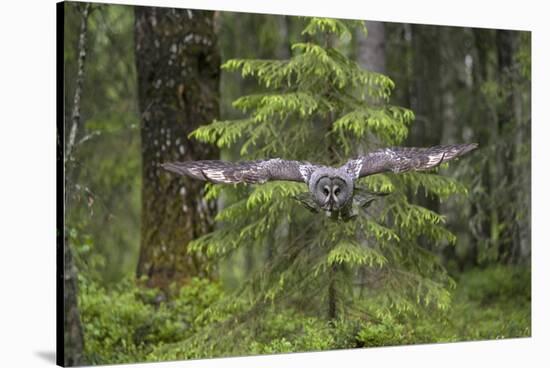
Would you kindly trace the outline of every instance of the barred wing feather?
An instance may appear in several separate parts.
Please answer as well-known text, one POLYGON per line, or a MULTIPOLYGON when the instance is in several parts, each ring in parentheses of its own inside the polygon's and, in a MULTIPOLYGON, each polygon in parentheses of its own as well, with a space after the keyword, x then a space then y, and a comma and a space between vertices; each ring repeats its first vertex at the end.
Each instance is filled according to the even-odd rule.
POLYGON ((188 161, 167 163, 160 165, 166 170, 182 175, 215 183, 263 183, 267 181, 279 180, 303 182, 307 183, 311 174, 316 167, 306 162, 276 159, 236 162, 232 162, 216 160, 188 161))
POLYGON ((399 173, 408 171, 427 170, 465 154, 477 148, 478 143, 471 143, 469 144, 457 144, 441 146, 435 146, 427 148, 420 148, 410 147, 406 148, 400 147, 386 148, 374 151, 358 158, 348 161, 344 166, 345 170, 356 179, 362 177, 384 172, 390 172, 399 173))

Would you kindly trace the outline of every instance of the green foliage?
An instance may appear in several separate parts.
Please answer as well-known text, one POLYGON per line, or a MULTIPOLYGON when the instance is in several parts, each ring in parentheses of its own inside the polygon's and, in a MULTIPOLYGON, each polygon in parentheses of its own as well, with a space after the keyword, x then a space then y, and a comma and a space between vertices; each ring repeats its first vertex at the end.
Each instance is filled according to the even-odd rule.
MULTIPOLYGON (((262 328, 254 333, 250 329, 229 330, 221 336, 217 336, 217 345, 211 345, 209 341, 194 337, 181 343, 161 346, 150 354, 151 358, 166 360, 204 358, 220 356, 282 353, 286 352, 313 351, 332 349, 338 347, 338 340, 334 338, 336 329, 321 319, 313 317, 308 317, 289 309, 277 311, 270 309, 264 313, 262 328)), ((339 326, 337 334, 341 340, 352 337, 342 335, 351 332, 339 326)))
POLYGON ((459 287, 454 295, 454 305, 448 317, 449 322, 441 333, 440 339, 448 339, 448 341, 460 341, 465 339, 480 340, 531 336, 531 273, 529 267, 521 266, 507 266, 497 265, 484 269, 475 269, 463 274, 458 282, 459 287))
POLYGON ((326 258, 327 264, 331 266, 337 264, 347 264, 353 266, 367 265, 371 267, 377 266, 381 267, 388 261, 385 257, 377 251, 371 248, 363 247, 359 243, 351 241, 339 241, 336 245, 329 253, 326 258))
POLYGON ((383 314, 381 318, 369 321, 363 325, 357 336, 361 346, 379 346, 490 339, 531 336, 530 270, 525 267, 513 267, 497 266, 482 270, 477 269, 464 273, 458 283, 457 289, 453 293, 453 305, 446 311, 429 310, 417 316, 398 314, 383 314))
POLYGON ((338 141, 342 146, 345 154, 349 154, 353 149, 345 133, 351 132, 356 138, 367 138, 369 133, 373 133, 383 141, 389 144, 396 144, 404 140, 408 133, 406 124, 414 119, 414 114, 409 110, 398 107, 391 106, 384 108, 359 108, 346 114, 337 120, 333 125, 333 130, 338 137, 338 141))
POLYGON ((314 36, 325 33, 334 34, 342 38, 351 38, 351 33, 349 28, 359 27, 366 35, 368 32, 364 22, 360 21, 349 21, 336 19, 320 18, 311 18, 306 26, 302 32, 302 35, 314 36))
POLYGON ((202 279, 193 279, 190 284, 175 292, 170 300, 159 301, 157 290, 136 286, 135 280, 128 279, 119 282, 115 288, 108 290, 86 277, 81 277, 79 301, 86 342, 85 353, 90 364, 105 364, 204 358, 226 356, 326 350, 335 349, 488 339, 530 336, 530 303, 530 270, 520 267, 497 267, 484 270, 472 270, 461 277, 453 296, 453 305, 445 311, 430 307, 418 314, 383 307, 378 303, 376 295, 368 295, 368 313, 362 313, 360 319, 340 319, 329 322, 320 316, 310 316, 292 307, 282 308, 266 305, 262 309, 261 328, 255 328, 251 321, 242 321, 237 329, 228 321, 238 317, 246 308, 246 301, 224 293, 220 284, 202 279), (215 332, 216 339, 207 338, 215 332))
POLYGON ((465 296, 469 299, 478 301, 482 305, 486 305, 497 302, 502 303, 507 303, 517 298, 527 302, 531 300, 531 274, 527 268, 515 266, 513 267, 498 265, 485 270, 474 270, 463 276, 462 277, 463 282, 467 283, 469 287, 465 291, 465 296))
POLYGON ((220 298, 222 294, 220 285, 203 279, 193 279, 190 284, 180 289, 170 301, 161 303, 157 298, 161 295, 157 290, 137 286, 134 280, 129 279, 119 282, 113 290, 107 290, 96 282, 81 277, 80 282, 79 304, 84 328, 85 346, 85 355, 91 364, 103 364, 124 363, 151 360, 150 354, 153 350, 164 345, 184 340, 193 334, 209 321, 199 317, 208 306, 220 298))
POLYGON ((374 347, 378 346, 397 345, 401 345, 405 343, 406 337, 404 333, 405 327, 401 324, 394 320, 391 316, 388 316, 377 323, 366 323, 360 331, 357 336, 358 341, 364 346, 374 347))

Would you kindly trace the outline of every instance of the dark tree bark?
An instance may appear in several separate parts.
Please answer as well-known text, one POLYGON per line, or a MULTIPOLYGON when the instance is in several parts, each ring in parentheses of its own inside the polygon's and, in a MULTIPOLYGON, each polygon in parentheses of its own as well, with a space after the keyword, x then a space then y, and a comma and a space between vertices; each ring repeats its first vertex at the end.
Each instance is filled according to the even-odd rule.
POLYGON ((143 7, 135 7, 135 40, 139 103, 141 116, 142 162, 143 168, 141 246, 137 270, 137 277, 147 275, 149 286, 165 288, 171 283, 182 284, 194 275, 205 275, 200 260, 187 252, 187 244, 192 240, 212 230, 215 202, 208 203, 203 200, 204 184, 198 181, 172 175, 158 167, 161 162, 189 160, 214 159, 219 157, 218 149, 188 139, 188 134, 200 125, 208 123, 218 117, 219 95, 220 59, 214 29, 213 12, 182 9, 143 7))
MULTIPOLYGON (((64 227, 63 266, 63 297, 64 319, 64 352, 63 361, 65 366, 73 366, 85 363, 83 358, 84 340, 78 305, 77 269, 74 263, 66 223, 64 227)), ((81 129, 81 122, 80 103, 83 90, 85 63, 87 52, 87 29, 91 3, 85 3, 80 6, 81 16, 80 33, 79 37, 76 86, 68 136, 64 143, 64 166, 65 172, 64 193, 65 223, 69 215, 70 205, 69 201, 73 184, 72 180, 74 168, 74 151, 77 146, 76 140, 81 129)))

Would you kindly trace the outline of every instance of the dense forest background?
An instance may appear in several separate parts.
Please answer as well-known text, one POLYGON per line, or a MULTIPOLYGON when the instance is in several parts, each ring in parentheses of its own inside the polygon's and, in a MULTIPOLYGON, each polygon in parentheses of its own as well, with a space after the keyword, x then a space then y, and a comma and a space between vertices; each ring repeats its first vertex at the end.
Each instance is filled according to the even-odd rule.
POLYGON ((531 336, 531 211, 530 32, 391 23, 328 20, 286 16, 77 3, 64 4, 65 134, 63 141, 66 174, 65 281, 66 364, 99 364, 516 337, 531 336), (383 175, 364 184, 393 193, 374 204, 368 216, 344 227, 305 212, 290 198, 302 187, 276 184, 262 189, 246 186, 220 188, 161 173, 156 165, 163 161, 220 158, 236 160, 279 156, 329 163, 384 145, 423 146, 478 141, 480 149, 434 173, 403 176, 383 175))

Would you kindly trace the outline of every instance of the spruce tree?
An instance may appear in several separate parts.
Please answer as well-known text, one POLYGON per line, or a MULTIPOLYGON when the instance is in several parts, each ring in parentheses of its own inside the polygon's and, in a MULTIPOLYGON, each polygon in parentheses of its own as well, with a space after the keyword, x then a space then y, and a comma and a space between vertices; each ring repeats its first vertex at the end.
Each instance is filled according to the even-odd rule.
MULTIPOLYGON (((427 242, 432 246, 453 243, 456 237, 444 227, 445 217, 410 201, 420 189, 427 195, 442 200, 454 194, 467 192, 465 188, 450 178, 432 173, 380 174, 360 179, 358 184, 374 192, 391 193, 380 200, 378 210, 362 213, 352 221, 341 222, 324 215, 309 212, 292 198, 307 189, 304 183, 270 182, 260 185, 208 185, 207 199, 223 195, 227 206, 216 215, 216 230, 192 242, 189 249, 207 255, 213 264, 240 248, 251 249, 274 244, 272 257, 244 284, 237 297, 209 309, 210 319, 217 315, 223 324, 213 329, 218 338, 229 337, 239 344, 236 333, 220 334, 219 329, 234 323, 249 324, 251 332, 269 309, 293 310, 305 315, 325 319, 330 327, 344 321, 382 320, 400 314, 447 308, 450 303, 450 292, 453 282, 439 262, 437 256, 420 244, 427 242), (367 274, 365 288, 358 284, 359 270, 367 274), (228 320, 221 317, 220 308, 234 312, 228 320)), ((306 41, 292 44, 292 56, 287 60, 231 59, 221 67, 226 70, 240 72, 243 78, 256 79, 260 92, 234 100, 233 106, 246 114, 239 120, 215 121, 194 131, 191 136, 199 141, 213 144, 222 149, 239 146, 242 160, 274 158, 301 160, 335 166, 342 164, 361 147, 370 150, 399 144, 405 139, 414 116, 412 110, 391 104, 390 97, 394 84, 389 77, 362 68, 345 54, 355 27, 364 28, 364 23, 331 19, 310 18, 302 33, 306 41)))

